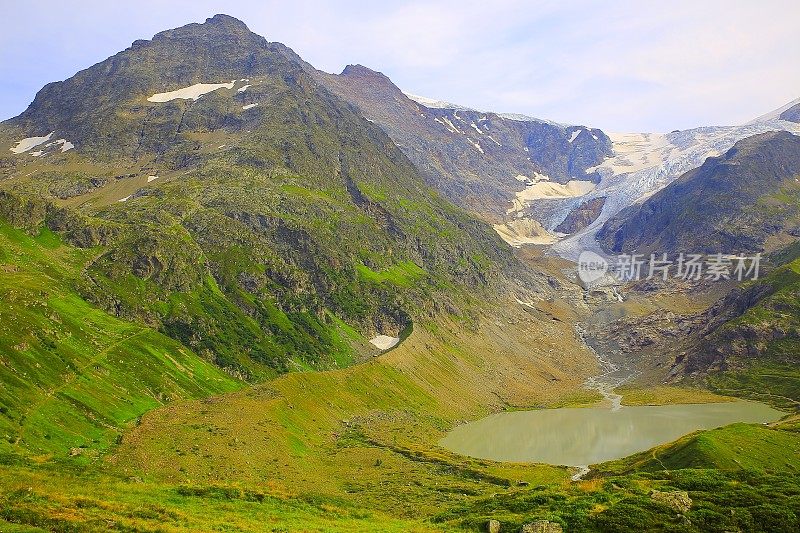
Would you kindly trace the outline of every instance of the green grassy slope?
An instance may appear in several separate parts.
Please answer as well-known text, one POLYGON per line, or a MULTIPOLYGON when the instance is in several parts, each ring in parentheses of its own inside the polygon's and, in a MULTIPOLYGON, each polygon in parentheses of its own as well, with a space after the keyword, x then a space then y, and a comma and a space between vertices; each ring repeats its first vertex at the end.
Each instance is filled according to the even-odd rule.
POLYGON ((164 485, 106 474, 64 463, 37 465, 16 464, 5 460, 0 471, 0 532, 32 532, 55 531, 88 532, 126 531, 159 532, 215 531, 278 532, 300 531, 315 532, 419 532, 434 531, 433 527, 417 520, 401 520, 379 513, 355 507, 343 501, 328 501, 294 498, 275 492, 268 486, 250 490, 232 486, 164 485))
MULTIPOLYGON (((232 393, 210 402, 175 403, 144 417, 143 424, 123 438, 123 456, 136 455, 157 472, 144 473, 124 456, 109 470, 98 464, 79 466, 85 457, 68 458, 64 452, 39 465, 14 455, 4 455, 0 476, 0 530, 131 530, 200 531, 223 527, 260 532, 266 523, 278 530, 373 531, 480 530, 488 518, 499 518, 507 529, 540 518, 559 522, 569 531, 710 531, 749 530, 786 531, 798 526, 796 461, 790 457, 799 440, 789 431, 741 425, 705 433, 691 453, 676 447, 666 474, 660 464, 638 465, 628 472, 600 469, 604 477, 568 485, 565 471, 549 467, 497 464, 460 458, 431 447, 431 440, 454 420, 482 413, 500 391, 512 405, 535 397, 555 403, 573 369, 541 368, 547 353, 566 338, 566 324, 527 319, 526 330, 517 331, 524 314, 505 317, 503 327, 485 323, 480 336, 434 325, 417 330, 401 348, 369 364, 325 373, 292 374, 255 390, 232 393), (684 516, 650 497, 650 490, 688 490, 694 506, 684 516), (498 368, 518 369, 512 373, 496 375, 498 368)), ((80 268, 102 250, 71 248, 46 229, 34 237, 5 225, 2 232, 3 272, 18 277, 3 289, 15 297, 3 318, 4 335, 30 320, 54 331, 59 324, 71 324, 71 343, 84 339, 94 353, 142 329, 86 305, 69 287, 80 275, 80 268), (60 298, 70 303, 53 307, 46 302, 60 298), (98 327, 116 335, 96 337, 98 327)), ((93 410, 90 420, 103 422, 100 432, 81 420, 80 389, 72 385, 93 379, 92 390, 122 392, 118 387, 135 386, 124 394, 144 398, 157 387, 150 382, 142 395, 135 373, 115 379, 124 367, 113 359, 139 365, 150 359, 141 352, 116 353, 115 357, 72 380, 60 377, 69 397, 54 384, 53 406, 74 413, 64 418, 77 433, 57 431, 58 418, 46 417, 51 439, 35 431, 23 435, 36 450, 84 444, 100 450, 117 434, 109 421, 124 425, 128 419, 113 409, 121 402, 111 393, 102 399, 111 409, 101 420, 93 410)), ((184 348, 186 358, 167 350, 172 341, 152 331, 155 354, 168 354, 185 368, 225 376, 184 348)), ((13 345, 40 343, 28 329, 14 335, 13 345)), ((168 375, 176 369, 163 357, 164 368, 148 368, 147 375, 168 375)), ((413 268, 386 272, 393 278, 413 277, 413 268)), ((84 369, 86 359, 74 364, 84 369)))
POLYGON ((730 471, 739 470, 776 472, 777 471, 800 472, 800 434, 785 429, 780 426, 771 427, 739 423, 707 431, 695 432, 676 441, 609 464, 602 467, 607 471, 630 473, 636 471, 678 470, 687 468, 714 469, 730 471))
POLYGON ((201 397, 237 389, 239 383, 177 342, 147 327, 115 318, 84 300, 75 289, 82 268, 98 251, 91 249, 81 250, 62 243, 57 235, 46 229, 33 237, 0 221, 0 296, 4 304, 0 308, 0 435, 0 449, 21 449, 66 453, 71 448, 88 447, 95 453, 108 447, 123 428, 147 411, 176 399, 201 397))
POLYGON ((800 265, 800 259, 793 259, 789 255, 787 263, 777 268, 765 277, 728 296, 719 306, 720 310, 708 329, 696 342, 686 357, 686 373, 711 370, 706 379, 712 388, 722 393, 750 398, 787 408, 800 406, 800 371, 797 366, 800 361, 800 265))
POLYGON ((447 313, 469 321, 478 302, 504 284, 509 273, 522 271, 511 251, 491 229, 441 198, 382 130, 318 83, 290 49, 251 33, 243 23, 221 14, 205 22, 163 32, 71 77, 43 88, 23 114, 0 124, 0 146, 7 147, 41 129, 56 130, 76 146, 65 153, 43 144, 43 154, 0 152, 0 192, 58 206, 21 209, 22 200, 5 201, 17 227, 36 228, 41 224, 63 231, 59 217, 104 227, 66 237, 77 246, 106 246, 84 273, 83 297, 112 314, 149 325, 246 380, 259 381, 293 369, 338 368, 378 353, 366 340, 377 334, 399 335, 413 321, 447 313), (234 80, 232 88, 220 88, 199 98, 152 102, 149 95, 212 80, 234 80))

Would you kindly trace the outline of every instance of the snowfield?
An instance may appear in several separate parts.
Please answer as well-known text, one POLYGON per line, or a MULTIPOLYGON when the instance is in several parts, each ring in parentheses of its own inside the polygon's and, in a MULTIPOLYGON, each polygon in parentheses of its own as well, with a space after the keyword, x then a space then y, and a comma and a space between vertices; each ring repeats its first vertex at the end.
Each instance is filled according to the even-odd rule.
POLYGON ((58 142, 62 144, 61 151, 63 153, 69 150, 74 148, 74 144, 64 139, 60 139, 56 142, 58 142))
POLYGON ((468 137, 467 136, 467 141, 478 151, 482 154, 484 154, 485 153, 483 149, 477 141, 474 141, 468 137))
POLYGON ((178 99, 190 99, 195 101, 204 95, 222 88, 231 89, 235 86, 235 80, 228 83, 218 83, 214 84, 204 83, 200 83, 172 91, 168 92, 155 94, 146 99, 150 102, 163 103, 178 99))
POLYGON ((559 240, 559 235, 548 231, 536 220, 529 218, 520 218, 505 223, 493 225, 493 228, 502 239, 513 247, 520 247, 526 244, 551 245, 559 240))
POLYGON ((17 142, 17 146, 11 148, 10 151, 16 154, 20 154, 26 152, 31 149, 37 146, 50 140, 50 138, 54 135, 54 131, 45 136, 37 137, 31 137, 23 139, 17 142))
POLYGON ((61 152, 63 153, 69 150, 74 148, 74 144, 73 144, 65 139, 58 139, 58 140, 45 144, 45 148, 61 144, 61 152))
POLYGON ((591 250, 602 255, 602 251, 596 241, 596 234, 607 220, 632 204, 641 202, 670 183, 685 172, 698 167, 708 158, 724 153, 740 140, 761 133, 784 130, 800 135, 800 124, 773 118, 780 114, 776 111, 741 126, 702 127, 664 134, 646 133, 609 134, 613 147, 614 155, 586 172, 598 171, 602 177, 600 183, 583 197, 564 199, 556 209, 551 205, 538 207, 534 202, 530 210, 546 229, 552 229, 562 222, 570 212, 583 202, 596 198, 606 197, 602 212, 591 225, 553 245, 552 251, 566 259, 575 260, 582 250, 591 250))
POLYGON ((555 182, 551 182, 547 176, 538 175, 541 179, 528 181, 529 185, 521 191, 517 192, 512 207, 506 212, 509 214, 522 211, 531 206, 535 200, 548 199, 548 200, 557 199, 582 197, 594 190, 595 184, 590 181, 571 180, 566 184, 562 184, 555 182))
POLYGON ((393 337, 385 335, 378 335, 368 341, 377 348, 381 350, 387 350, 395 346, 399 343, 400 339, 397 337, 393 337))
POLYGON ((470 108, 448 102, 433 99, 409 93, 404 93, 405 96, 419 104, 431 109, 460 109, 473 111, 470 108))

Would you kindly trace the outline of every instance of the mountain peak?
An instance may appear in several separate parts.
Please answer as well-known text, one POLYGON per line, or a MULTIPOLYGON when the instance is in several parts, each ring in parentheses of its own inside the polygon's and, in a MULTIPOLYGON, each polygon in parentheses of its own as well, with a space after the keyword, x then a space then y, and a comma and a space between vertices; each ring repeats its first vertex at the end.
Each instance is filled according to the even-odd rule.
POLYGON ((249 31, 249 29, 244 22, 236 18, 226 14, 217 14, 207 19, 204 24, 222 26, 242 31, 249 31))
POLYGON ((224 14, 217 14, 212 17, 206 19, 204 23, 193 23, 180 27, 163 31, 154 36, 153 40, 162 39, 205 38, 215 38, 231 36, 235 37, 248 39, 255 35, 249 29, 245 23, 234 17, 224 14))
POLYGON ((343 70, 340 75, 345 77, 356 78, 372 78, 389 81, 389 78, 381 72, 375 71, 365 66, 358 64, 348 64, 343 70))

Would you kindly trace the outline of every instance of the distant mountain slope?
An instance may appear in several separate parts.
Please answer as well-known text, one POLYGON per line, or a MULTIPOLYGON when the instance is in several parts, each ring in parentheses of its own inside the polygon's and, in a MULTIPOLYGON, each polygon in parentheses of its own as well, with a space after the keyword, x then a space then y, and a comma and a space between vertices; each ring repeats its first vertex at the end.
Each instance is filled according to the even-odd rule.
POLYGON ((546 227, 553 227, 581 203, 600 197, 606 198, 602 212, 589 226, 555 244, 552 251, 568 258, 576 258, 582 249, 600 250, 596 242, 597 231, 612 217, 624 209, 647 198, 667 185, 680 175, 701 165, 707 158, 720 155, 744 138, 772 131, 788 131, 800 134, 800 124, 780 119, 777 115, 770 114, 740 126, 703 127, 663 134, 610 134, 613 144, 614 156, 595 169, 604 176, 596 188, 581 198, 561 200, 558 206, 551 206, 543 213, 533 212, 533 216, 540 218, 546 227))
POLYGON ((610 252, 731 253, 762 251, 768 238, 781 232, 795 232, 800 225, 800 137, 786 132, 772 132, 751 137, 740 141, 720 157, 709 157, 702 166, 683 175, 640 204, 629 207, 607 222, 598 234, 598 239, 610 252))
POLYGON ((587 169, 600 163, 610 153, 610 142, 602 131, 581 126, 568 126, 522 116, 482 112, 453 104, 405 94, 384 75, 359 65, 349 65, 339 76, 316 71, 315 77, 329 89, 358 107, 366 117, 380 125, 424 174, 428 182, 454 201, 494 223, 505 221, 509 210, 521 212, 514 203, 520 193, 526 188, 525 179, 544 179, 563 184, 571 180, 598 181, 599 175, 587 173, 587 169))
POLYGON ((701 377, 716 389, 724 393, 748 397, 786 407, 797 408, 800 404, 800 301, 800 259, 796 258, 799 250, 796 244, 790 260, 765 277, 732 292, 708 311, 704 319, 705 326, 693 336, 688 348, 676 358, 673 368, 674 380, 701 377))
POLYGON ((780 114, 779 118, 782 120, 794 122, 800 122, 800 103, 797 103, 785 111, 780 114))
POLYGON ((497 232, 515 246, 528 242, 550 244, 555 253, 574 260, 583 248, 600 251, 595 236, 606 221, 624 209, 661 189, 681 174, 701 165, 707 157, 719 155, 744 138, 766 132, 784 130, 800 133, 800 124, 793 120, 794 102, 742 126, 703 127, 663 134, 650 133, 610 134, 580 126, 566 126, 521 115, 484 113, 451 103, 403 93, 384 75, 361 66, 350 65, 339 75, 316 72, 315 77, 324 85, 361 109, 365 116, 381 125, 420 169, 431 184, 456 202, 495 224, 497 232), (591 184, 568 194, 543 193, 539 184, 544 180, 560 184, 591 184), (602 202, 602 209, 586 211, 582 205, 598 206, 602 202), (568 217, 580 219, 580 224, 564 223, 568 217), (561 234, 565 228, 573 230, 566 236, 561 234))
POLYGON ((474 296, 491 286, 497 293, 509 273, 521 270, 508 249, 491 230, 445 200, 426 185, 412 164, 383 131, 313 79, 306 64, 289 49, 251 33, 241 21, 219 14, 205 22, 162 32, 64 81, 46 85, 23 114, 0 124, 0 189, 12 192, 8 202, 36 206, 28 211, 10 211, 18 224, 35 232, 41 224, 60 232, 74 245, 99 247, 97 256, 83 269, 83 296, 112 313, 154 327, 243 378, 258 379, 296 368, 337 367, 379 352, 367 339, 380 333, 398 338, 413 320, 448 312, 468 321, 474 296))

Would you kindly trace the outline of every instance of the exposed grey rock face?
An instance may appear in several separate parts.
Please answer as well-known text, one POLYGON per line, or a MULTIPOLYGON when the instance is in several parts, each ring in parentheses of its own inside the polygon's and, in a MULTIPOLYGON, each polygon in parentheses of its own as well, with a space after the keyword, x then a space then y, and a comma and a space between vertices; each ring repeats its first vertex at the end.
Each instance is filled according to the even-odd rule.
POLYGON ((586 170, 611 155, 610 140, 602 131, 581 126, 568 126, 518 115, 503 115, 415 97, 409 98, 384 75, 359 65, 349 65, 339 76, 316 71, 315 77, 333 92, 358 107, 366 117, 381 126, 424 174, 428 182, 452 200, 493 222, 503 221, 516 193, 526 187, 523 178, 542 175, 557 183, 565 183, 571 180, 600 181, 600 175, 586 170))
POLYGON ((561 525, 557 523, 544 520, 540 520, 523 525, 519 533, 563 533, 563 529, 561 525))
POLYGON ((689 511, 692 505, 692 501, 687 491, 666 491, 664 492, 656 490, 651 491, 651 498, 656 501, 666 504, 674 510, 680 513, 685 513, 689 511))
POLYGON ((766 239, 788 225, 793 228, 800 214, 796 201, 800 195, 797 191, 797 178, 800 174, 800 137, 786 132, 770 132, 748 138, 739 142, 722 156, 709 158, 701 167, 685 174, 638 206, 632 206, 608 221, 597 234, 601 244, 611 252, 638 252, 734 253, 760 251, 766 239), (786 201, 786 197, 795 198, 795 201, 786 201))
POLYGON ((788 109, 782 113, 779 117, 782 120, 793 122, 800 123, 800 103, 798 103, 788 109))
POLYGON ((602 210, 605 200, 604 196, 598 198, 594 198, 583 203, 573 210, 561 224, 555 228, 555 232, 571 234, 581 230, 588 226, 598 217, 602 210))

